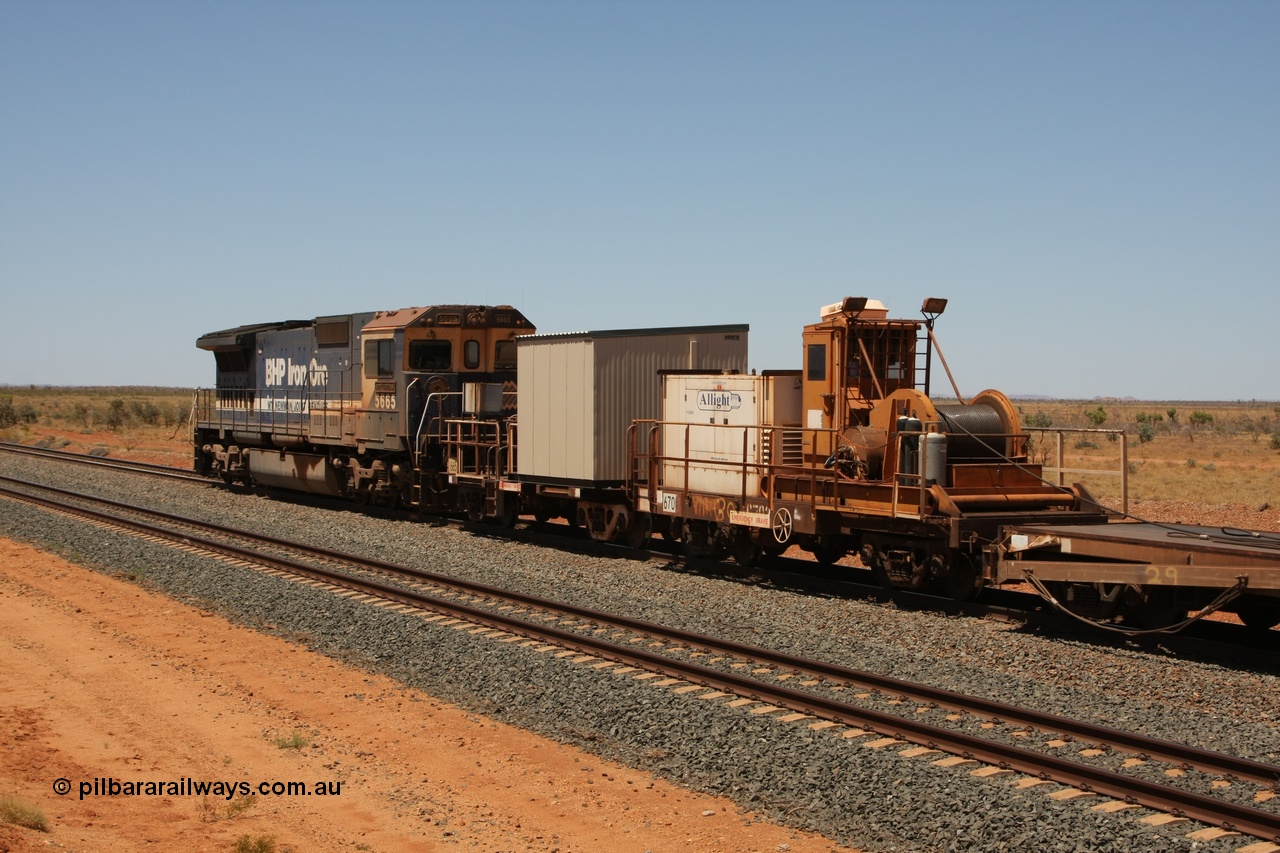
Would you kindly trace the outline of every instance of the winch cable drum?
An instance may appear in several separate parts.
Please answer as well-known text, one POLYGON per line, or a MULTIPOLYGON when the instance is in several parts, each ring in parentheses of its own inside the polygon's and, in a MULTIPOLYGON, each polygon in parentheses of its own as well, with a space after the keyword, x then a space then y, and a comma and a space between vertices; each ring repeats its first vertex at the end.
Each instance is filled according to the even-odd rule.
POLYGON ((957 404, 935 405, 940 431, 947 435, 947 454, 952 460, 1004 458, 1005 435, 1009 432, 999 411, 991 405, 979 403, 969 405, 957 404))

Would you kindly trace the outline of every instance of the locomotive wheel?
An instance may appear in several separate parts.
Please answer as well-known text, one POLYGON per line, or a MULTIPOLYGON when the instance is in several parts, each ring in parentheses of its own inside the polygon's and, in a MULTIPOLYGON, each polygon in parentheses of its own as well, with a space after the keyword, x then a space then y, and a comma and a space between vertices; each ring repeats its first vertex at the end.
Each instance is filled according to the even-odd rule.
POLYGON ((629 547, 636 549, 647 548, 650 542, 653 526, 653 520, 651 514, 643 512, 637 512, 630 515, 624 535, 625 544, 629 547))
POLYGON ((869 568, 876 583, 883 589, 891 592, 894 588, 890 578, 887 565, 887 554, 873 543, 864 541, 859 557, 862 563, 869 568))

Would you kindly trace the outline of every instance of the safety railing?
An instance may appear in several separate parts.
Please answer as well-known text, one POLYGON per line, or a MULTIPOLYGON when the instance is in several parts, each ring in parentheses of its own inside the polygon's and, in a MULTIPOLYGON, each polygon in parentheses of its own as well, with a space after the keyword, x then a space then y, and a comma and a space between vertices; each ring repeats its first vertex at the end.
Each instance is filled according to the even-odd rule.
POLYGON ((508 447, 504 439, 504 424, 495 420, 483 420, 471 418, 445 418, 443 422, 442 444, 444 448, 448 473, 464 476, 476 477, 497 475, 504 471, 508 447))
POLYGON ((1128 479, 1129 471, 1127 432, 1123 430, 1087 428, 1023 427, 1027 432, 1052 437, 1052 442, 1034 441, 1031 450, 1032 458, 1039 458, 1045 478, 1064 488, 1067 486, 1067 476, 1087 478, 1092 477, 1118 478, 1120 510, 1127 514, 1129 506, 1128 479), (1116 446, 1117 468, 1067 467, 1065 435, 1077 435, 1076 450, 1100 450, 1103 446, 1094 442, 1091 437, 1105 438, 1108 446, 1116 446))
POLYGON ((358 392, 289 391, 249 389, 197 389, 192 418, 197 429, 240 432, 260 432, 337 439, 342 437, 342 416, 355 413, 362 403, 358 392))

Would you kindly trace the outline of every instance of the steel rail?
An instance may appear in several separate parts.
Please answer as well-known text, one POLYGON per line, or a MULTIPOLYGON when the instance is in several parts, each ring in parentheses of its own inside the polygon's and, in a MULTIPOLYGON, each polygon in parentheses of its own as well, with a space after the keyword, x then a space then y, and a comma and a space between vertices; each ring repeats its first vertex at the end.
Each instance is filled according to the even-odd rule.
MULTIPOLYGON (((824 584, 841 595, 853 590, 881 595, 888 593, 899 606, 926 607, 948 613, 1028 622, 1047 621, 1046 614, 1035 611, 1044 600, 1037 595, 1004 589, 996 590, 996 594, 1027 599, 1027 604, 1003 604, 992 602, 960 601, 905 589, 886 590, 876 582, 861 582, 849 576, 834 584, 830 578, 801 569, 772 570, 758 566, 746 568, 731 564, 688 558, 693 562, 715 565, 719 573, 738 577, 793 578, 802 576, 807 584, 824 584)), ((117 470, 151 474, 222 487, 231 485, 218 479, 197 474, 187 469, 119 459, 102 459, 64 451, 0 442, 0 450, 27 453, 43 458, 100 466, 117 470)), ((563 548, 568 540, 582 553, 607 555, 625 559, 668 558, 681 556, 664 548, 641 549, 589 539, 579 539, 525 529, 505 528, 503 535, 517 542, 563 548)), ((312 506, 350 508, 350 502, 310 494, 294 493, 293 498, 312 506)), ((437 516, 456 528, 484 534, 483 526, 444 514, 437 516)), ((408 511, 377 508, 378 517, 397 518, 423 518, 408 511)), ((1199 623, 1202 630, 1229 631, 1234 627, 1219 623, 1199 623)), ((1220 639, 1236 644, 1253 644, 1246 635, 1220 639)), ((813 566, 812 561, 778 558, 784 563, 813 566)), ((847 567, 849 572, 869 573, 868 569, 847 567)), ((1047 613, 1066 619, 1051 608, 1047 613)), ((1253 535, 1254 531, 1241 531, 1253 535)))
POLYGON ((135 472, 212 484, 216 482, 210 478, 202 476, 189 469, 132 460, 113 459, 47 448, 42 448, 7 442, 0 442, 0 451, 104 468, 135 472))
POLYGON ((990 719, 995 722, 1034 729, 1107 746, 1143 758, 1200 769, 1205 772, 1273 787, 1280 786, 1280 766, 1012 705, 874 673, 709 636, 428 571, 348 554, 299 542, 195 520, 186 517, 1 476, 0 482, 37 488, 71 499, 88 500, 120 510, 142 514, 172 523, 191 525, 236 537, 339 562, 556 613, 567 614, 600 625, 621 628, 652 638, 714 653, 721 653, 820 679, 846 683, 990 719))

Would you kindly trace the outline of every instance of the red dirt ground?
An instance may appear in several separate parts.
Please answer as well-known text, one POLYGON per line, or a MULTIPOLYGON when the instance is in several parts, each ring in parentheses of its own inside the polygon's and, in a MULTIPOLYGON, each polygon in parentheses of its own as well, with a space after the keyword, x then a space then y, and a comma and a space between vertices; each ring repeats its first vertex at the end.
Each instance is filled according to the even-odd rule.
POLYGON ((827 851, 841 849, 828 840, 758 821, 727 800, 691 793, 649 776, 444 703, 272 636, 256 633, 144 589, 135 583, 89 571, 25 545, 0 539, 0 724, 0 794, 38 808, 48 821, 48 833, 0 824, 0 852, 42 851, 233 850, 240 839, 273 838, 280 851, 610 851, 614 850, 827 851), (121 796, 79 796, 96 778, 128 782, 224 781, 342 783, 337 796, 121 796), (71 793, 60 797, 52 788, 58 778, 71 781, 71 793))

